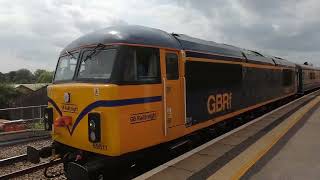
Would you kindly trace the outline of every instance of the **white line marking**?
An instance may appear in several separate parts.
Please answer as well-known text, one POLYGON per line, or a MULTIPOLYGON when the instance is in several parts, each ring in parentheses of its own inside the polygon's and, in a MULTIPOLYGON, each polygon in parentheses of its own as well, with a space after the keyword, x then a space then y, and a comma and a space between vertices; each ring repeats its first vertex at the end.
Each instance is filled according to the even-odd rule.
POLYGON ((239 127, 210 141, 192 150, 181 155, 176 158, 171 160, 166 163, 159 166, 133 179, 134 180, 142 180, 147 179, 154 175, 179 162, 185 159, 202 150, 223 139, 247 127, 248 126, 261 120, 265 117, 271 114, 288 106, 307 96, 310 96, 315 93, 320 91, 320 90, 318 90, 314 92, 313 93, 305 95, 291 102, 272 111, 268 113, 239 127))

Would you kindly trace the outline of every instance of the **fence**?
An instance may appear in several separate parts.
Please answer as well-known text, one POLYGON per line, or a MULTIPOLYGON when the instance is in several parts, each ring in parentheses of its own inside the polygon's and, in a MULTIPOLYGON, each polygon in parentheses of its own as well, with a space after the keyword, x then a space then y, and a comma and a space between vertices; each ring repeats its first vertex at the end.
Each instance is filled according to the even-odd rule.
POLYGON ((3 119, 13 121, 22 121, 26 124, 27 124, 28 129, 44 129, 43 121, 44 111, 44 109, 48 106, 46 105, 42 105, 38 106, 32 106, 22 107, 10 108, 0 109, 0 119, 3 119))
POLYGON ((22 120, 20 119, 26 120, 39 119, 43 118, 44 110, 47 106, 48 105, 42 105, 38 106, 32 106, 22 107, 10 108, 0 109, 0 117, 1 119, 14 120, 22 120))

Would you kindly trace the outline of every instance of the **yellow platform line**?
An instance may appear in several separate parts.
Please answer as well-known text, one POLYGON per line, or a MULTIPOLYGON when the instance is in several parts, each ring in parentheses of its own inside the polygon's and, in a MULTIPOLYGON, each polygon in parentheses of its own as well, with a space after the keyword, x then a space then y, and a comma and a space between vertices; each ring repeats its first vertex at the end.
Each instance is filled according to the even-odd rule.
POLYGON ((320 102, 320 95, 306 105, 300 109, 272 130, 265 135, 260 139, 241 153, 227 164, 220 169, 207 179, 209 180, 239 179, 261 158, 285 135, 300 119, 318 103, 320 102))

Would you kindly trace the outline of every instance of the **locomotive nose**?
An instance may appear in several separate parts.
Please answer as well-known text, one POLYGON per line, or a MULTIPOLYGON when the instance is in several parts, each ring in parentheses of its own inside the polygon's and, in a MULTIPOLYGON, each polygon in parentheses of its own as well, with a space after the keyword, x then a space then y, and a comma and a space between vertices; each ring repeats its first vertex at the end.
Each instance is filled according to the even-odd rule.
POLYGON ((54 122, 54 126, 57 127, 64 127, 71 126, 72 124, 72 117, 70 116, 60 116, 62 117, 58 117, 54 122))
POLYGON ((108 153, 112 151, 112 147, 117 147, 112 144, 118 140, 115 138, 110 139, 110 129, 116 125, 118 121, 108 121, 112 119, 116 119, 116 107, 109 106, 110 102, 118 98, 117 96, 118 86, 111 84, 103 84, 105 85, 88 83, 67 83, 65 84, 54 85, 50 86, 49 104, 48 119, 46 122, 51 123, 53 128, 52 133, 53 140, 71 147, 82 149, 92 152, 98 152, 103 150, 103 152, 108 153))

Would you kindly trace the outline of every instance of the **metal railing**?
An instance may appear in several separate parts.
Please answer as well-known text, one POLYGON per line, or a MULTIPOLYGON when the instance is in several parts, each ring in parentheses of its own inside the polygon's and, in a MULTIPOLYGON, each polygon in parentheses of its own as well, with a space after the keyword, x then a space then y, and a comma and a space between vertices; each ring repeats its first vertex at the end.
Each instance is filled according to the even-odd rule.
POLYGON ((34 106, 20 107, 10 108, 0 109, 0 119, 1 119, 18 122, 20 123, 24 123, 27 125, 28 129, 44 129, 43 121, 44 111, 47 106, 48 105, 40 105, 38 106, 34 106))
POLYGON ((27 120, 39 119, 43 118, 44 110, 47 106, 48 105, 42 105, 38 106, 34 106, 20 107, 10 108, 0 109, 0 118, 4 119, 13 120, 22 120, 20 119, 27 120), (1 112, 5 112, 6 113, 1 113, 1 112))

